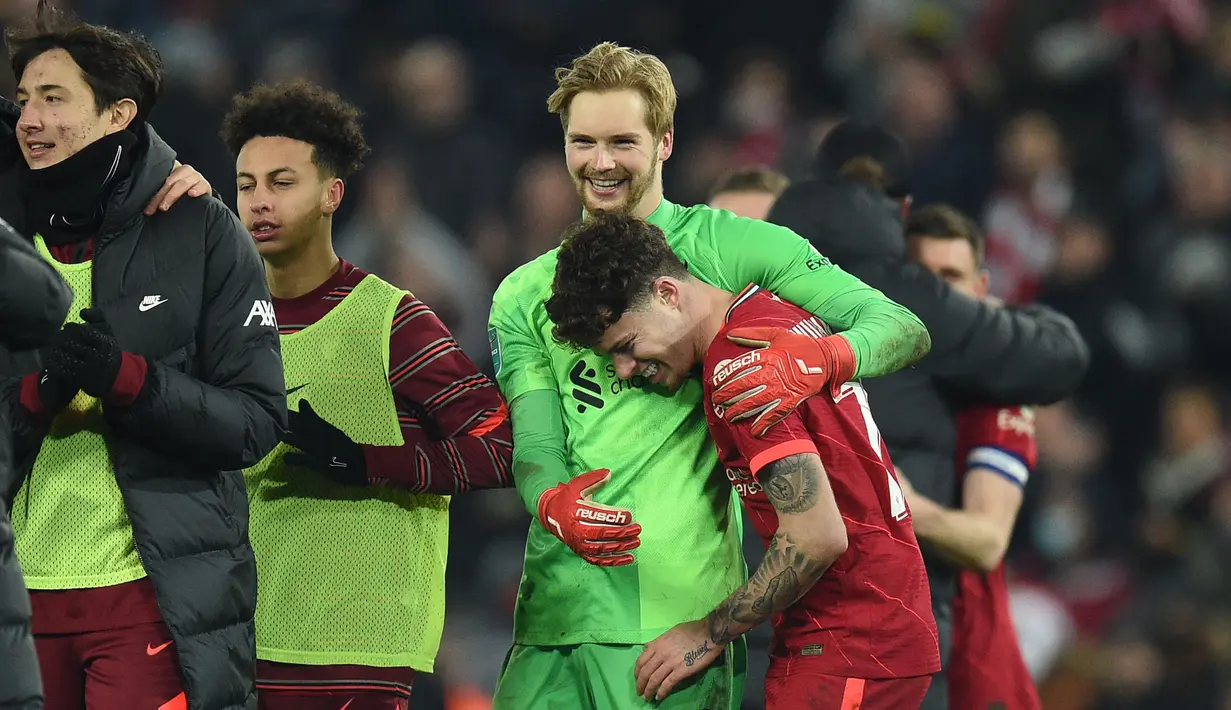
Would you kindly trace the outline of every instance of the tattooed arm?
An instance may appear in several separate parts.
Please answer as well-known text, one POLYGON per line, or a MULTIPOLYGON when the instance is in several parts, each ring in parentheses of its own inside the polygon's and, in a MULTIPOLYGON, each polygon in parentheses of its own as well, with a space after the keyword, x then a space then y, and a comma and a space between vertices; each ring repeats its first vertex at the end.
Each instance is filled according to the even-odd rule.
POLYGON ((765 465, 759 472, 759 480, 779 516, 779 527, 760 566, 747 582, 703 619, 679 624, 648 644, 635 666, 638 694, 647 700, 665 698, 679 683, 709 666, 732 640, 794 603, 809 590, 847 546, 846 531, 820 458, 816 453, 802 453, 788 456, 765 465))
POLYGON ((788 456, 766 465, 759 475, 760 482, 779 516, 779 526, 760 565, 747 581, 705 618, 711 644, 723 646, 790 606, 807 592, 847 547, 846 530, 821 461, 817 454, 808 453, 788 456))

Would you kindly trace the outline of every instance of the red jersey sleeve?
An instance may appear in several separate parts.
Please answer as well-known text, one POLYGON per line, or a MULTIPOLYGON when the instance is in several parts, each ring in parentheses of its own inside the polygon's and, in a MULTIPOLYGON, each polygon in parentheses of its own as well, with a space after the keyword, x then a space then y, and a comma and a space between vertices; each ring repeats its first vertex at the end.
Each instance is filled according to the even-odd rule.
MULTIPOLYGON (((719 333, 706 355, 705 388, 707 402, 712 402, 712 394, 715 389, 740 370, 755 366, 758 352, 736 344, 727 339, 726 334, 733 327, 789 327, 795 324, 789 312, 783 313, 781 302, 767 292, 751 286, 737 296, 727 315, 727 324, 719 333)), ((820 454, 801 413, 802 406, 772 427, 761 437, 755 437, 750 432, 751 420, 731 423, 720 415, 711 420, 713 426, 722 427, 725 437, 747 464, 748 470, 755 476, 767 465, 788 456, 804 453, 820 454)))
POLYGON ((794 411, 782 421, 769 429, 763 437, 755 437, 750 432, 750 421, 737 422, 733 424, 727 423, 726 427, 736 448, 748 463, 749 471, 755 476, 769 464, 792 455, 810 453, 819 455, 818 450, 798 411, 794 411))
POLYGON ((511 476, 512 438, 507 408, 495 386, 460 348, 446 327, 426 304, 407 294, 395 312, 390 339, 390 381, 397 407, 404 443, 395 447, 364 446, 368 477, 375 481, 426 493, 453 494, 474 490, 509 487, 514 484, 511 476))
POLYGON ((962 413, 961 420, 962 435, 966 443, 965 469, 984 468, 989 469, 1022 486, 1026 484, 1030 471, 1036 466, 1037 450, 1035 437, 1034 410, 1028 407, 976 407, 962 413))

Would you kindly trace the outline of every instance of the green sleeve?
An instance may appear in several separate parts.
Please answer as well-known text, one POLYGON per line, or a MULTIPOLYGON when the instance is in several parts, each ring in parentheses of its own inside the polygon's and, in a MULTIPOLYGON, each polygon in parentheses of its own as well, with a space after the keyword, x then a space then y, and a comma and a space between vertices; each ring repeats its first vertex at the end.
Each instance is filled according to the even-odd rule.
POLYGON ((553 390, 535 390, 511 401, 510 410, 514 438, 513 461, 513 472, 516 488, 530 514, 537 517, 537 502, 543 491, 569 480, 565 458, 566 438, 559 394, 553 390))
POLYGON ((528 315, 534 311, 520 302, 518 289, 500 288, 494 296, 489 323, 489 336, 497 382, 506 400, 510 402, 510 415, 514 436, 513 470, 516 487, 531 515, 537 516, 537 500, 543 491, 569 479, 565 461, 566 438, 561 409, 561 400, 551 368, 550 358, 541 337, 528 321, 528 315))
POLYGON ((734 284, 740 286, 755 283, 810 311, 843 335, 851 345, 856 357, 856 377, 875 377, 896 371, 921 359, 930 350, 930 337, 923 323, 910 311, 830 262, 808 242, 790 230, 771 223, 723 215, 715 219, 728 219, 725 231, 730 232, 717 240, 722 267, 734 284))
POLYGON ((497 382, 505 398, 510 402, 528 392, 542 389, 557 390, 557 385, 551 369, 551 362, 542 337, 528 321, 528 315, 533 309, 522 305, 516 291, 508 293, 502 288, 495 293, 489 319, 489 339, 497 382))

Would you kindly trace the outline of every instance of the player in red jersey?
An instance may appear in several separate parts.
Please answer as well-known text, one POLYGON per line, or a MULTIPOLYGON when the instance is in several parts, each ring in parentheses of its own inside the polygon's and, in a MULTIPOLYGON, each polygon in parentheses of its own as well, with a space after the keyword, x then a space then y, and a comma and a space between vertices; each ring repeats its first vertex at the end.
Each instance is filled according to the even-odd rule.
MULTIPOLYGON (((971 406, 956 417, 958 477, 962 497, 960 509, 950 509, 917 494, 903 478, 918 537, 961 566, 953 609, 953 648, 948 668, 950 710, 1041 710, 1041 702, 1023 659, 1010 612, 1009 597, 1003 561, 1027 479, 1036 459, 1033 411, 1023 407, 971 406)), ((974 223, 951 207, 937 204, 914 213, 906 228, 912 258, 947 281, 953 288, 978 299, 986 296, 989 276, 980 269, 983 251, 982 237, 974 223)))
POLYGON ((567 312, 553 313, 558 340, 610 354, 621 379, 639 375, 667 389, 704 386, 709 429, 718 446, 720 460, 768 548, 765 558, 747 582, 704 618, 680 624, 649 643, 637 663, 638 693, 658 700, 719 657, 726 644, 760 623, 773 619, 774 637, 766 686, 769 710, 917 710, 940 663, 926 573, 911 525, 909 510, 859 384, 846 382, 810 399, 760 439, 750 434, 751 422, 728 423, 709 398, 717 384, 758 370, 765 351, 732 342, 727 335, 734 328, 755 338, 757 328, 786 327, 813 338, 827 335, 825 327, 810 314, 752 285, 737 295, 693 279, 655 226, 629 217, 601 214, 569 231, 560 249, 554 291, 586 295, 570 299, 567 312), (688 373, 701 363, 704 384, 671 373, 688 373))

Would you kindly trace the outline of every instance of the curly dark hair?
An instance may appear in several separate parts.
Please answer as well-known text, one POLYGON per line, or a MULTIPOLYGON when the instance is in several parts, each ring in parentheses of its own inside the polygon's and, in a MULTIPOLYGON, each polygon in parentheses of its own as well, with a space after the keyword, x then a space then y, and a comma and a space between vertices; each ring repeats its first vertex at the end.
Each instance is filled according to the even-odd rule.
POLYGON ((359 171, 371 151, 364 137, 359 120, 361 112, 334 92, 305 80, 295 80, 290 82, 254 86, 248 93, 234 97, 230 110, 224 120, 221 135, 233 156, 237 156, 247 142, 254 138, 280 136, 303 142, 313 146, 313 161, 316 166, 330 175, 346 179, 359 171))
POLYGON ((607 330, 628 311, 643 308, 648 304, 653 282, 664 275, 682 279, 688 276, 687 268, 668 245, 664 234, 658 227, 630 216, 596 211, 586 219, 571 226, 566 232, 559 250, 552 295, 545 304, 547 312, 554 325, 553 336, 557 341, 578 348, 594 348, 607 330))
POLYGON ((29 64, 44 53, 58 49, 64 49, 80 68, 85 81, 93 93, 96 109, 99 114, 123 99, 131 99, 138 105, 134 124, 145 122, 160 96, 164 78, 164 67, 158 50, 138 33, 125 32, 102 26, 82 22, 74 14, 49 6, 44 0, 40 0, 34 17, 25 23, 6 29, 4 36, 14 77, 20 81, 29 64))

